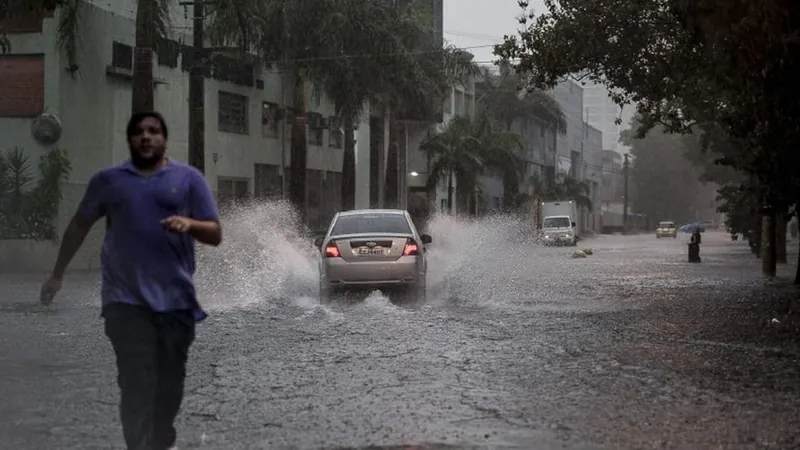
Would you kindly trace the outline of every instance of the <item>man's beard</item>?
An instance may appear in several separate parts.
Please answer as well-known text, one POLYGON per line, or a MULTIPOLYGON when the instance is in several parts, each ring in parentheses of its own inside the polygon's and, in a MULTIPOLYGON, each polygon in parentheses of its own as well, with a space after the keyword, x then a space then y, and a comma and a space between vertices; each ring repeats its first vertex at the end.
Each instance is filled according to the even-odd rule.
POLYGON ((134 166, 138 169, 143 170, 148 170, 153 169, 159 165, 163 161, 164 157, 163 153, 159 154, 155 154, 149 157, 144 157, 140 155, 133 151, 131 151, 131 161, 134 166))

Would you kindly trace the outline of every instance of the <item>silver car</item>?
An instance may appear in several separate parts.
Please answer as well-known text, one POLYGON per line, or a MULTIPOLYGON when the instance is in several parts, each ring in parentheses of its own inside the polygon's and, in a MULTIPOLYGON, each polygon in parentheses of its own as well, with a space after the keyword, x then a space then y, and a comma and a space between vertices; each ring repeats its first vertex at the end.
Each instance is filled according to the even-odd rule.
POLYGON ((426 245, 433 241, 429 235, 420 235, 408 213, 402 210, 380 209, 342 211, 334 216, 325 236, 316 239, 315 244, 320 250, 320 301, 329 301, 333 295, 343 291, 358 289, 400 291, 407 300, 425 300, 427 267, 426 245))

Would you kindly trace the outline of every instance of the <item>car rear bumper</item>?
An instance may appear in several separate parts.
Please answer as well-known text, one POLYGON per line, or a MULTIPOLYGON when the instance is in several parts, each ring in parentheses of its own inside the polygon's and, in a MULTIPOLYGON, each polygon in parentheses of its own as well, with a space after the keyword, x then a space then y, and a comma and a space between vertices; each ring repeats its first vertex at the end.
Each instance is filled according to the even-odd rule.
POLYGON ((324 268, 321 277, 321 282, 325 283, 331 287, 399 287, 417 284, 424 276, 422 263, 415 256, 404 256, 395 261, 377 262, 348 262, 338 258, 328 258, 323 262, 324 268))

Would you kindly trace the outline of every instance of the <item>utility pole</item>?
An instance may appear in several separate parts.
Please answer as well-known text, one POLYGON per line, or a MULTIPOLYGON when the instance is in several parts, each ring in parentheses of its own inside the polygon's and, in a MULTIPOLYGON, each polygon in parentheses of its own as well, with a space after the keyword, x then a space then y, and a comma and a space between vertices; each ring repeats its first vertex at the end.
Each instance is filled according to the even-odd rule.
POLYGON ((205 174, 204 121, 204 97, 205 91, 204 87, 207 51, 204 47, 204 0, 195 0, 191 2, 180 3, 185 6, 189 4, 193 5, 193 55, 190 69, 189 92, 189 137, 188 141, 189 153, 189 163, 205 174))
POLYGON ((286 152, 288 120, 286 94, 286 78, 289 73, 287 66, 288 40, 288 23, 285 8, 282 12, 283 41, 281 55, 282 64, 279 68, 279 74, 281 82, 281 109, 282 113, 281 128, 281 168, 280 172, 281 178, 281 196, 284 200, 289 199, 288 184, 289 179, 287 172, 291 171, 287 166, 286 152))
POLYGON ((623 220, 624 232, 627 233, 628 231, 628 206, 629 198, 628 191, 629 169, 629 153, 623 154, 624 158, 623 172, 624 180, 623 216, 623 220))

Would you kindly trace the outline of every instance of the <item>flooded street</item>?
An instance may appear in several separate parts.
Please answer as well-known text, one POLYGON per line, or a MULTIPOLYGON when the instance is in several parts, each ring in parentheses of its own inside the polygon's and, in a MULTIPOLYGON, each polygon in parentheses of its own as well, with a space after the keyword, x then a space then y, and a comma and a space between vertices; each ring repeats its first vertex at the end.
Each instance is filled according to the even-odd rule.
MULTIPOLYGON (((543 248, 528 239, 511 223, 497 219, 468 225, 441 218, 430 226, 428 302, 420 305, 396 305, 377 292, 360 302, 322 306, 316 298, 316 263, 309 245, 298 235, 274 232, 289 217, 259 212, 231 227, 219 252, 204 255, 198 282, 210 318, 199 326, 190 365, 186 400, 178 420, 180 447, 209 449, 336 448, 421 444, 487 448, 643 449, 647 448, 784 449, 800 447, 798 316, 787 314, 794 290, 786 286, 794 264, 784 267, 778 281, 763 282, 755 259, 744 244, 712 230, 703 236, 702 264, 686 264, 686 236, 657 240, 654 235, 597 237, 584 241, 580 247, 594 250, 588 258, 572 258, 573 248, 543 248)), ((3 274, 0 296, 0 447, 10 449, 121 449, 113 355, 99 319, 99 274, 71 274, 55 306, 47 310, 36 303, 40 276, 3 274)), ((790 243, 790 260, 796 257, 796 243, 790 243)))

